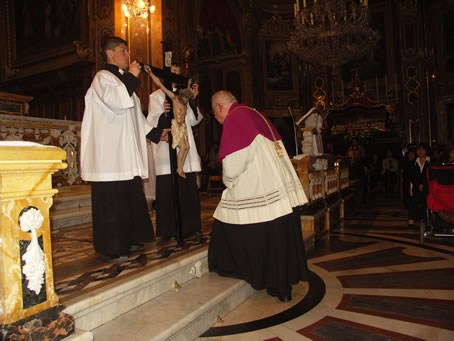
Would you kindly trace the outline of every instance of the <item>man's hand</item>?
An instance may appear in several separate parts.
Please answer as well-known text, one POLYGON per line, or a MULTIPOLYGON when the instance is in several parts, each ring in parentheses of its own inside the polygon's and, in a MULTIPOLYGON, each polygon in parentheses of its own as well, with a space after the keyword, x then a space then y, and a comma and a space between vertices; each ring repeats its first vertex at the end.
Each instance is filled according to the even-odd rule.
POLYGON ((129 68, 129 72, 135 76, 137 79, 139 76, 142 68, 141 65, 135 60, 130 64, 129 68))
POLYGON ((171 129, 169 128, 165 129, 164 128, 161 134, 160 141, 163 141, 168 142, 168 134, 171 129))
POLYGON ((164 102, 164 113, 169 113, 171 108, 171 107, 170 103, 166 100, 164 102))
POLYGON ((193 83, 195 84, 192 84, 191 89, 193 95, 193 99, 196 99, 197 95, 198 97, 199 91, 199 85, 197 83, 193 83))

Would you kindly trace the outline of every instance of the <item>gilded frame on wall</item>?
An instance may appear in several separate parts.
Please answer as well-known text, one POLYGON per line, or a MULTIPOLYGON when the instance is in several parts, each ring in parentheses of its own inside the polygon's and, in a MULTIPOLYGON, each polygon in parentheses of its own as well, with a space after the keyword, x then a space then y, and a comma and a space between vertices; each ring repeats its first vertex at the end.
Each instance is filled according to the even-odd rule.
POLYGON ((289 37, 292 30, 292 21, 284 19, 278 16, 273 16, 272 18, 264 22, 260 30, 261 36, 260 44, 262 53, 263 76, 265 104, 266 108, 293 107, 298 100, 299 85, 297 75, 297 57, 289 51, 288 46, 289 37))
POLYGON ((87 0, 48 0, 44 1, 26 0, 5 0, 5 5, 8 51, 8 61, 11 68, 21 67, 65 55, 75 53, 75 41, 87 42, 88 30, 88 16, 83 14, 87 6, 87 0))

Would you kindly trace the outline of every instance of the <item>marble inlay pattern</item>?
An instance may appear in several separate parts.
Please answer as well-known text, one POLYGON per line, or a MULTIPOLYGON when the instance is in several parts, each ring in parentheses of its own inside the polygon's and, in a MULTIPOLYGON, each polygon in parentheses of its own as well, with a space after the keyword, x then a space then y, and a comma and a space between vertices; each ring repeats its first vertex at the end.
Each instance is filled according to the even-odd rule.
POLYGON ((432 269, 428 269, 412 271, 405 271, 382 273, 376 273, 360 275, 353 275, 339 276, 338 278, 345 288, 396 288, 421 289, 454 290, 454 268, 442 269, 432 269))
POLYGON ((396 341, 400 340, 405 341, 415 340, 415 341, 424 339, 412 337, 384 329, 371 327, 366 325, 328 316, 306 328, 300 330, 297 332, 315 341, 346 340, 357 340, 380 341, 396 341))
MULTIPOLYGON (((315 245, 315 250, 309 257, 309 268, 320 280, 320 285, 325 286, 325 295, 315 305, 309 306, 310 290, 303 292, 309 297, 298 297, 296 291, 294 300, 279 309, 284 304, 275 299, 268 300, 266 305, 244 303, 227 315, 220 317, 222 321, 215 324, 222 333, 208 334, 198 340, 256 341, 279 340, 428 340, 447 341, 454 340, 453 317, 451 317, 454 299, 454 240, 429 238, 423 248, 415 240, 417 231, 408 230, 406 222, 407 212, 399 207, 400 203, 397 199, 380 198, 371 206, 362 208, 350 214, 343 223, 315 245), (266 307, 277 313, 271 317, 279 323, 263 324, 266 307), (296 310, 300 313, 285 319, 288 310, 296 310), (251 324, 253 328, 241 329, 251 324)), ((57 288, 71 292, 63 296, 63 300, 91 290, 117 278, 142 271, 157 263, 149 263, 154 256, 159 264, 163 265, 170 250, 152 245, 143 254, 132 257, 125 263, 101 263, 94 252, 80 259, 70 247, 92 243, 86 227, 80 226, 58 235, 58 245, 65 245, 59 255, 67 258, 56 266, 57 288), (77 285, 85 285, 84 279, 90 283, 78 292, 77 285), (71 251, 77 260, 71 262, 71 251), (96 281, 104 276, 105 281, 96 281), (104 274, 95 271, 103 269, 104 274), (59 283, 66 283, 60 288, 59 283)), ((147 335, 136 331, 145 330, 151 321, 141 317, 124 326, 124 334, 133 341, 147 340, 147 335)), ((215 207, 215 199, 201 215, 205 218, 204 233, 208 238, 210 230, 211 213, 215 207)), ((109 340, 109 331, 101 328, 96 336, 101 340, 109 340)), ((259 292, 249 300, 267 300, 266 295, 259 292)), ((206 247, 207 243, 200 245, 193 245, 193 249, 206 247)), ((178 251, 181 257, 185 251, 178 251)), ((166 314, 164 305, 162 313, 166 314)))
POLYGON ((404 253, 405 247, 395 247, 392 248, 355 256, 343 258, 325 262, 315 263, 316 265, 321 267, 330 272, 365 268, 389 266, 389 265, 406 264, 440 260, 447 259, 442 257, 422 257, 412 256, 404 253))
POLYGON ((132 255, 126 260, 119 262, 104 262, 91 269, 86 269, 78 273, 57 279, 55 285, 55 289, 60 298, 68 296, 74 297, 75 295, 79 295, 85 292, 89 289, 92 289, 107 285, 113 280, 117 280, 121 277, 128 276, 147 269, 155 265, 158 261, 169 258, 170 256, 184 253, 207 245, 207 237, 186 239, 183 248, 178 247, 174 244, 157 249, 147 250, 137 255, 132 255))
POLYGON ((447 329, 454 330, 454 300, 441 300, 407 297, 392 297, 368 295, 352 295, 348 294, 343 297, 342 301, 337 308, 344 310, 380 316, 412 322, 436 326, 447 329))

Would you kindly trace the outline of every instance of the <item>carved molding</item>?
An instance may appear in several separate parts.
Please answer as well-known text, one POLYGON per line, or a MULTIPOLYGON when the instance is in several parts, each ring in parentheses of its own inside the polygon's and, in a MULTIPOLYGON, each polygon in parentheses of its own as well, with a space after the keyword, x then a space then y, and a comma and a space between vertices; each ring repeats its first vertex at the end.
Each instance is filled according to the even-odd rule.
POLYGON ((25 141, 34 142, 45 145, 51 145, 59 147, 66 151, 68 168, 58 171, 52 178, 54 185, 59 186, 81 184, 82 182, 80 175, 79 155, 80 139, 80 122, 59 120, 44 119, 29 117, 0 114, 0 141, 25 141))
POLYGON ((274 37, 284 37, 288 39, 290 34, 293 30, 293 20, 286 20, 279 16, 273 16, 272 18, 264 21, 260 29, 260 33, 267 36, 274 37))

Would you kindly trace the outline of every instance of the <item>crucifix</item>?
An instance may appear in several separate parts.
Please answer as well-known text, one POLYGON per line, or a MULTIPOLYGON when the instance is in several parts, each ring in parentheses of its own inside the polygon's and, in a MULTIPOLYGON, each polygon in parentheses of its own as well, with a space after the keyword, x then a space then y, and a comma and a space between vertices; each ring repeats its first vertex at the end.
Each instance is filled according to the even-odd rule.
MULTIPOLYGON (((170 163, 171 176, 172 194, 172 199, 175 209, 176 238, 178 247, 182 247, 184 244, 184 238, 182 224, 180 196, 178 182, 177 163, 176 149, 172 149, 173 137, 170 131, 168 133, 168 140, 170 163)), ((186 85, 188 84, 188 78, 170 72, 170 70, 172 59, 172 54, 167 43, 162 40, 163 56, 163 70, 155 67, 142 64, 142 69, 146 74, 145 68, 149 70, 157 77, 164 80, 164 86, 168 89, 172 89, 172 83, 186 85)), ((167 114, 171 123, 174 117, 172 105, 174 103, 166 92, 166 99, 171 106, 170 110, 167 114)))

